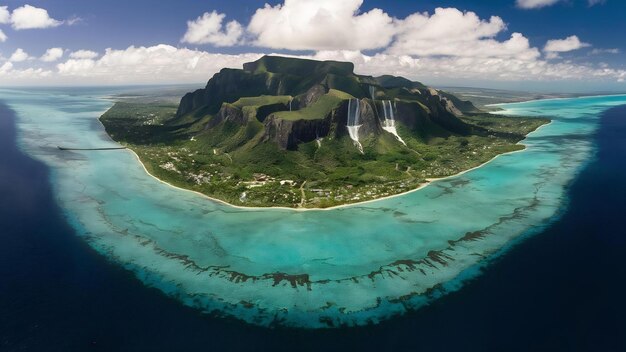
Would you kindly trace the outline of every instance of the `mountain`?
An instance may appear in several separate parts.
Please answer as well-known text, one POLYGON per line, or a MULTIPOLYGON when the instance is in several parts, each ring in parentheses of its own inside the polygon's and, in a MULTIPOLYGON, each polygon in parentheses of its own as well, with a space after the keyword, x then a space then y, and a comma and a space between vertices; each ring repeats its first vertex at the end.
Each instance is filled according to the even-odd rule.
MULTIPOLYGON (((387 76, 374 77, 354 74, 354 64, 347 62, 319 61, 270 56, 264 56, 258 60, 244 65, 243 69, 223 69, 211 78, 205 88, 185 95, 180 102, 176 115, 177 121, 195 121, 206 119, 205 134, 211 134, 216 146, 223 146, 232 137, 234 129, 244 129, 247 139, 238 139, 237 147, 251 142, 258 143, 272 142, 285 150, 296 150, 300 144, 328 137, 335 138, 350 136, 349 125, 358 122, 358 131, 352 134, 355 144, 387 134, 397 135, 395 124, 400 123, 407 127, 406 133, 422 137, 431 132, 441 134, 452 133, 465 135, 470 133, 471 128, 457 117, 469 112, 479 112, 470 102, 461 100, 451 95, 401 77, 387 76), (354 107, 352 112, 348 112, 349 105, 354 107)), ((404 144, 399 135, 396 141, 399 146, 404 144)))

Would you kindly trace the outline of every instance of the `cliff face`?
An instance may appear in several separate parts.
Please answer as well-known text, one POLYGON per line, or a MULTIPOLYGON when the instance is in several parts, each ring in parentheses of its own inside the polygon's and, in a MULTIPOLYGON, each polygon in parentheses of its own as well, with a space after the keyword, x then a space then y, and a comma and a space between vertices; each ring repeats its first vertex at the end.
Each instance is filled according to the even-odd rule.
POLYGON ((323 119, 309 120, 287 120, 278 118, 274 116, 270 115, 266 120, 264 124, 264 133, 262 141, 276 143, 281 149, 290 150, 296 150, 299 144, 313 141, 319 138, 328 136, 332 122, 332 114, 323 119))
POLYGON ((234 102, 241 97, 265 95, 283 95, 287 89, 285 82, 278 77, 273 77, 267 73, 261 74, 253 74, 242 70, 224 69, 212 77, 205 88, 186 94, 182 99, 176 114, 177 118, 194 112, 197 118, 207 114, 214 114, 221 108, 222 102, 230 103, 234 102))
POLYGON ((304 108, 311 105, 319 100, 319 98, 328 92, 327 87, 320 84, 317 84, 312 87, 304 94, 297 97, 292 103, 292 109, 299 109, 304 108))
POLYGON ((205 130, 213 128, 221 123, 230 122, 239 125, 244 125, 247 121, 243 114, 242 110, 239 109, 229 104, 223 104, 217 115, 208 122, 205 126, 205 130))
MULTIPOLYGON (((367 99, 359 99, 359 116, 358 118, 360 127, 358 133, 359 138, 363 139, 380 135, 383 131, 382 126, 382 121, 379 119, 377 114, 371 104, 371 100, 367 99)), ((335 112, 333 122, 337 125, 335 137, 348 136, 348 102, 344 100, 335 112)))
POLYGON ((199 109, 205 105, 204 96, 204 89, 199 89, 195 91, 185 94, 182 98, 180 102, 177 110, 176 117, 180 117, 199 109))
MULTIPOLYGON (((324 118, 311 120, 288 120, 282 119, 274 115, 269 115, 264 123, 265 131, 263 138, 263 142, 271 142, 275 143, 283 149, 290 150, 296 150, 299 144, 313 141, 319 138, 324 138, 329 137, 336 138, 340 138, 348 135, 347 124, 347 109, 348 101, 342 103, 336 108, 329 112, 324 118)), ((361 127, 359 129, 359 138, 364 139, 377 136, 383 133, 382 122, 378 119, 374 110, 368 101, 364 99, 359 101, 360 106, 359 123, 361 127)))

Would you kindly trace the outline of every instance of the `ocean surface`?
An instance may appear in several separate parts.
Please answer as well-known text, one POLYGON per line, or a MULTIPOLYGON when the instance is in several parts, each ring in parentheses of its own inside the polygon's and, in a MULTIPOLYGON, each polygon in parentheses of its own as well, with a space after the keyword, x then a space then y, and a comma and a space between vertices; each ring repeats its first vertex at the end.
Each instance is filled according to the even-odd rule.
POLYGON ((527 151, 501 156, 484 167, 400 197, 331 211, 243 210, 217 204, 192 193, 174 189, 149 177, 129 151, 61 152, 55 146, 113 147, 96 118, 111 105, 104 90, 75 90, 0 90, 0 229, 0 350, 181 350, 210 349, 391 350, 398 349, 451 350, 625 350, 626 341, 625 273, 626 242, 622 215, 626 207, 626 108, 626 96, 567 99, 505 105, 504 113, 549 116, 554 122, 529 136, 527 151), (333 329, 294 329, 328 327, 333 329))

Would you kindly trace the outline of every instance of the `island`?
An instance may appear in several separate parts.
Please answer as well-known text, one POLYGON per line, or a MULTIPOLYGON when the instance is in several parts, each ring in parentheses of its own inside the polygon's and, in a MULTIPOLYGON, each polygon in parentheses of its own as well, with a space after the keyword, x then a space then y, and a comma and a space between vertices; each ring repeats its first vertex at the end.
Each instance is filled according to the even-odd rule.
POLYGON ((351 62, 319 61, 265 55, 257 61, 244 64, 242 69, 223 69, 212 77, 205 87, 183 96, 179 104, 152 99, 116 102, 100 119, 110 137, 135 153, 151 175, 172 185, 197 192, 232 205, 250 207, 326 208, 384 198, 414 190, 435 179, 452 176, 479 166, 499 155, 525 149, 521 142, 529 133, 550 121, 542 118, 508 117, 489 114, 447 92, 428 87, 421 83, 390 75, 376 77, 356 74, 351 62))

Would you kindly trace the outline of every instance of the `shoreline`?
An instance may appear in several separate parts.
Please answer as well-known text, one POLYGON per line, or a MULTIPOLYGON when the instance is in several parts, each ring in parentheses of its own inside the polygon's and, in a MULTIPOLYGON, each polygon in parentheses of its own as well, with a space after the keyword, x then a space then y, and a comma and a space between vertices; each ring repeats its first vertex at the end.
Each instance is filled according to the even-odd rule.
MULTIPOLYGON (((524 145, 524 149, 500 154, 481 164, 453 175, 437 178, 427 178, 425 183, 416 188, 400 193, 379 198, 353 203, 343 204, 325 208, 298 208, 274 206, 262 207, 250 207, 235 205, 220 199, 214 198, 203 193, 174 185, 155 176, 150 173, 136 152, 127 146, 126 150, 132 153, 146 173, 148 175, 156 180, 173 188, 193 193, 215 202, 237 209, 252 211, 267 210, 286 210, 299 212, 314 211, 326 211, 339 209, 349 207, 361 206, 361 205, 393 198, 416 192, 436 182, 460 176, 464 174, 482 167, 502 156, 527 151, 529 147, 522 143, 528 136, 553 123, 553 120, 548 123, 540 126, 529 134, 517 144, 524 145)), ((100 123, 102 122, 98 119, 100 123)))
POLYGON ((542 101, 549 101, 568 100, 588 98, 598 98, 617 97, 626 96, 626 93, 620 93, 616 94, 592 95, 586 95, 574 97, 564 97, 552 98, 534 99, 515 102, 510 102, 496 103, 484 105, 486 107, 490 107, 494 106, 495 107, 503 105, 514 105, 526 103, 531 102, 542 101))

